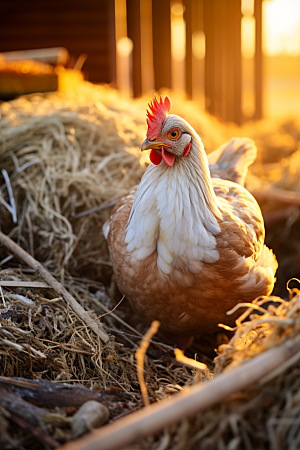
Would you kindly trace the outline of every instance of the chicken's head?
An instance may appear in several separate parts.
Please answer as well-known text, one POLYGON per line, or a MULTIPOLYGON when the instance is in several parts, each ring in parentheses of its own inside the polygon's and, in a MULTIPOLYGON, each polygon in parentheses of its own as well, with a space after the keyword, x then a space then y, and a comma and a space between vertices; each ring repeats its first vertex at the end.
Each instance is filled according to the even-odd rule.
POLYGON ((187 122, 179 116, 173 115, 168 115, 171 108, 171 101, 167 95, 163 101, 162 96, 158 101, 154 93, 154 99, 148 104, 149 108, 147 112, 147 125, 148 123, 147 137, 142 145, 141 150, 151 150, 150 155, 151 162, 156 165, 160 164, 163 159, 168 166, 172 166, 175 162, 176 156, 186 158, 190 152, 192 136, 190 132, 191 128, 187 122))

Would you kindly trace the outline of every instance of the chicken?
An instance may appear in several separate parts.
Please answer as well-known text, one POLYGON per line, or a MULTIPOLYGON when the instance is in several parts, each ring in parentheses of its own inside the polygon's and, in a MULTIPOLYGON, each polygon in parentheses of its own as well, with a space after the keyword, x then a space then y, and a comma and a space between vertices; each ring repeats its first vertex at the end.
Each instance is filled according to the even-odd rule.
POLYGON ((125 295, 136 312, 147 322, 157 319, 161 322, 162 329, 181 338, 195 337, 207 332, 215 332, 219 323, 233 323, 225 313, 239 302, 252 302, 256 297, 270 294, 274 286, 277 261, 271 250, 264 245, 264 223, 258 203, 243 186, 248 167, 256 158, 256 147, 250 139, 236 137, 209 156, 210 166, 200 138, 194 129, 180 116, 169 114, 171 103, 168 97, 157 99, 155 95, 147 113, 147 137, 141 146, 142 151, 150 150, 150 163, 139 185, 131 189, 116 205, 110 218, 102 228, 107 239, 116 280, 121 293, 125 295))

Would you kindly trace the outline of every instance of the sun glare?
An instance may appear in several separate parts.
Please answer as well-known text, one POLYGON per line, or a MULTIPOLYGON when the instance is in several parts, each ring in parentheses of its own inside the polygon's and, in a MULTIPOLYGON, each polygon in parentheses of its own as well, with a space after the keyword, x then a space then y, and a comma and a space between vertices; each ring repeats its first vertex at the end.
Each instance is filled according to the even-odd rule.
POLYGON ((282 54, 286 54, 296 56, 300 54, 300 0, 272 0, 272 1, 263 1, 264 32, 263 49, 265 54, 272 56, 282 54))

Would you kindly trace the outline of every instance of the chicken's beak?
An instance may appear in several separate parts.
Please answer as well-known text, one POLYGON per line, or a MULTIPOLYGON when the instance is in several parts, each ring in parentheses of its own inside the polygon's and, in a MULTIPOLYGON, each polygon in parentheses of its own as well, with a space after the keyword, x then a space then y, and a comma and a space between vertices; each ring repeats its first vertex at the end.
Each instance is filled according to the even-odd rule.
POLYGON ((143 143, 141 147, 141 151, 143 151, 153 149, 157 149, 161 150, 162 147, 168 147, 170 148, 171 146, 167 144, 160 142, 155 141, 151 141, 146 138, 143 143))
POLYGON ((152 148, 152 144, 154 143, 151 142, 146 138, 142 144, 141 148, 141 152, 142 151, 148 150, 152 148))

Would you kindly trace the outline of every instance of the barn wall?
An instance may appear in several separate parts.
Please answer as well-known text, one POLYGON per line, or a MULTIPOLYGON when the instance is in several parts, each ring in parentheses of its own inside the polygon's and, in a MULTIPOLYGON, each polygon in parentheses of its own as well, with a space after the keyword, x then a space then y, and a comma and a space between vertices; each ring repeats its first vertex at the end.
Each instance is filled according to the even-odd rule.
POLYGON ((44 1, 38 0, 0 0, 0 51, 7 51, 54 47, 66 47, 75 60, 82 53, 87 53, 88 57, 83 69, 89 80, 95 82, 111 82, 115 80, 115 39, 114 16, 114 0, 48 0, 44 1))

